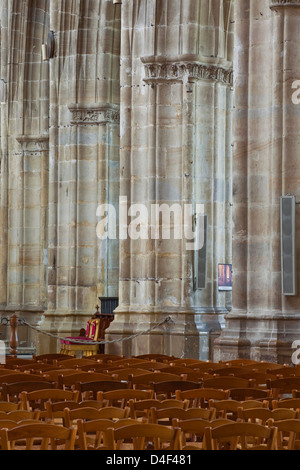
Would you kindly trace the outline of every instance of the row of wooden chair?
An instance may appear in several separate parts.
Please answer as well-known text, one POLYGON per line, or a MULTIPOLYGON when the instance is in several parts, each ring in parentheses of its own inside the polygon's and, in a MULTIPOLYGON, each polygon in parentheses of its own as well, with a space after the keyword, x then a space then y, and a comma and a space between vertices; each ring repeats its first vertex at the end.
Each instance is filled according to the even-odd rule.
POLYGON ((6 422, 4 427, 0 426, 0 443, 2 450, 33 449, 37 447, 42 450, 54 450, 58 448, 68 450, 80 449, 85 450, 93 449, 104 450, 174 450, 273 450, 279 449, 294 450, 298 445, 297 436, 300 432, 300 421, 292 419, 272 422, 269 426, 245 422, 234 422, 222 419, 210 421, 201 419, 181 421, 177 419, 172 426, 151 423, 137 422, 131 419, 124 418, 115 422, 110 420, 102 419, 87 421, 79 419, 76 426, 67 427, 41 422, 23 422, 19 424, 6 422))

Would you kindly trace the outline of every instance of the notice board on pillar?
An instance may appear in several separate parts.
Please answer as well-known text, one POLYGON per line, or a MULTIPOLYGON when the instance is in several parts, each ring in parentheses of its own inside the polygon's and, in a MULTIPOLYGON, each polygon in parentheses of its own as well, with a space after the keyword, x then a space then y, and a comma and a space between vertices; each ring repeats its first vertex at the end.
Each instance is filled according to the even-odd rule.
POLYGON ((280 213, 281 235, 281 274, 282 294, 288 296, 297 295, 296 256, 296 247, 295 210, 296 204, 295 197, 290 195, 280 197, 280 213))
POLYGON ((218 267, 218 287, 219 291, 232 291, 232 265, 230 264, 219 264, 218 267))

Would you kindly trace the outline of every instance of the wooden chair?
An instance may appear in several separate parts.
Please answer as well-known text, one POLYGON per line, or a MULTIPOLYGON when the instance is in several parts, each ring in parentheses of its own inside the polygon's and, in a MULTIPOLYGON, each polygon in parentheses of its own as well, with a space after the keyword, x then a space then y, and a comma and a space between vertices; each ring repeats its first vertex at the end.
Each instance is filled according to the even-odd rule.
POLYGON ((169 362, 175 360, 173 359, 177 359, 175 357, 171 355, 167 355, 158 353, 149 353, 141 355, 133 356, 138 359, 154 360, 160 360, 167 361, 169 362))
POLYGON ((101 327, 101 318, 91 318, 87 323, 86 330, 81 329, 78 336, 74 336, 68 337, 60 341, 61 345, 60 354, 70 355, 75 356, 79 352, 86 357, 90 355, 94 355, 98 353, 99 348, 99 344, 94 344, 99 342, 101 327))
POLYGON ((149 420, 151 412, 151 408, 160 409, 172 408, 181 409, 187 409, 188 405, 188 400, 183 400, 169 399, 161 401, 156 399, 149 399, 137 401, 130 399, 128 403, 130 410, 130 415, 132 419, 138 419, 145 418, 149 420))
POLYGON ((268 380, 267 383, 267 387, 271 392, 273 398, 275 399, 287 397, 286 398, 292 397, 293 391, 294 390, 299 390, 300 388, 300 377, 285 377, 280 379, 268 380))
MULTIPOLYGON (((111 419, 100 419, 85 421, 81 419, 77 420, 78 446, 79 450, 112 450, 107 444, 107 439, 106 434, 108 429, 115 429, 134 424, 138 421, 126 418, 115 421, 111 419)), ((116 450, 120 450, 121 442, 116 443, 116 450)))
POLYGON ((130 383, 126 382, 118 381, 104 381, 100 381, 80 382, 75 384, 75 389, 79 391, 81 399, 88 399, 91 397, 96 401, 98 392, 105 392, 115 390, 121 390, 130 388, 130 383))
MULTIPOLYGON (((238 376, 241 374, 245 373, 245 369, 241 367, 233 366, 227 366, 223 368, 218 368, 218 369, 214 371, 214 375, 217 376, 229 376, 233 375, 234 376, 238 376)), ((247 372, 250 373, 251 373, 251 371, 247 372)))
POLYGON ((221 377, 216 377, 209 379, 203 381, 203 388, 214 388, 222 390, 226 390, 236 388, 250 388, 253 386, 253 382, 251 380, 239 378, 240 377, 230 376, 219 376, 221 377))
POLYGON ((111 407, 107 407, 100 409, 89 407, 82 407, 71 410, 68 408, 64 408, 64 422, 66 427, 76 426, 76 422, 79 420, 88 421, 101 419, 118 420, 122 419, 129 418, 130 411, 128 407, 123 408, 111 407))
POLYGON ((229 361, 223 362, 222 361, 218 364, 225 364, 230 367, 244 367, 249 366, 247 367, 255 368, 258 363, 259 365, 259 362, 255 360, 242 358, 238 358, 240 359, 234 359, 229 361))
POLYGON ((192 408, 186 410, 178 408, 168 408, 158 409, 153 407, 150 411, 151 423, 158 424, 162 424, 170 426, 174 425, 173 424, 173 420, 176 419, 182 420, 199 419, 211 421, 216 418, 214 409, 192 408))
POLYGON ((258 362, 253 365, 254 364, 245 364, 243 367, 246 369, 250 369, 260 372, 270 373, 271 370, 279 369, 283 368, 281 367, 283 366, 275 363, 265 362, 258 362))
POLYGON ((56 402, 47 401, 45 404, 46 411, 45 416, 45 421, 52 421, 57 424, 61 424, 65 426, 64 417, 65 419, 65 409, 67 408, 70 410, 82 408, 93 408, 97 410, 106 408, 105 407, 109 404, 100 402, 96 400, 87 400, 82 402, 78 402, 73 400, 66 400, 62 401, 56 402))
POLYGON ((39 410, 34 411, 20 410, 12 410, 14 411, 7 412, 1 411, 0 414, 0 421, 7 419, 11 420, 15 422, 18 422, 26 420, 33 420, 38 421, 40 418, 40 414, 39 410))
POLYGON ((28 392, 39 390, 51 389, 53 386, 53 384, 48 382, 40 382, 32 381, 34 382, 28 381, 30 382, 21 382, 6 384, 5 382, 2 387, 2 393, 3 399, 12 402, 18 403, 21 399, 21 393, 25 391, 28 392))
POLYGON ((229 395, 228 391, 221 390, 208 388, 202 388, 198 389, 190 390, 185 391, 177 390, 175 396, 177 400, 188 400, 189 403, 188 408, 195 407, 200 407, 204 408, 209 406, 209 400, 213 399, 214 400, 223 400, 228 399, 229 395))
POLYGON ((36 362, 40 362, 49 364, 53 364, 54 360, 57 363, 59 361, 65 360, 70 358, 70 355, 63 354, 57 353, 49 353, 45 354, 39 355, 34 355, 33 358, 36 362))
MULTIPOLYGON (((105 438, 104 438, 108 448, 112 450, 117 450, 119 442, 131 441, 132 450, 147 450, 150 440, 153 444, 153 451, 162 450, 167 451, 177 450, 181 450, 181 438, 180 440, 181 433, 180 429, 157 424, 147 423, 139 423, 121 427, 116 429, 110 428, 104 433, 105 438)), ((121 445, 119 450, 122 450, 123 445, 121 445)), ((128 448, 128 443, 126 447, 128 448)))
POLYGON ((198 418, 182 419, 178 418, 174 418, 172 421, 173 427, 178 427, 181 431, 182 446, 182 450, 206 450, 206 446, 204 437, 205 433, 205 429, 208 427, 212 427, 212 428, 226 424, 230 424, 233 422, 228 419, 218 419, 210 420, 198 418))
POLYGON ((29 424, 21 425, 11 429, 1 429, 0 432, 1 446, 3 450, 13 450, 12 442, 13 443, 20 440, 26 440, 26 450, 33 450, 37 445, 40 450, 53 450, 57 448, 57 442, 59 442, 60 450, 74 450, 76 434, 76 428, 64 428, 64 427, 51 424, 39 423, 29 424))
POLYGON ((258 423, 256 424, 266 425, 269 420, 277 421, 281 420, 292 419, 299 419, 299 410, 293 410, 286 408, 278 408, 274 410, 271 410, 267 408, 257 408, 253 409, 253 408, 246 409, 238 408, 237 412, 239 420, 245 422, 258 423))
POLYGON ((205 443, 208 450, 275 450, 276 448, 277 428, 264 426, 258 424, 234 422, 233 423, 220 426, 213 428, 208 426, 205 430, 205 443))
POLYGON ((67 359, 58 361, 54 361, 54 365, 56 365, 60 368, 69 369, 79 369, 83 366, 90 365, 92 368, 94 364, 95 366, 95 362, 91 359, 87 358, 71 358, 67 359))
POLYGON ((23 372, 27 372, 30 374, 43 374, 47 372, 47 371, 56 370, 57 370, 57 366, 45 363, 43 363, 37 362, 37 363, 29 365, 21 366, 18 369, 18 371, 23 372))
POLYGON ((107 401, 108 406, 112 406, 119 407, 123 408, 127 406, 130 400, 138 401, 143 400, 147 400, 152 399, 154 394, 152 390, 141 390, 125 389, 120 390, 110 390, 105 392, 100 390, 97 394, 97 401, 107 401))
POLYGON ((272 400, 272 407, 273 409, 282 408, 287 408, 297 410, 299 409, 300 411, 300 398, 289 398, 291 399, 272 400))
POLYGON ((102 363, 107 363, 108 361, 112 362, 115 361, 119 361, 123 359, 124 359, 124 357, 123 355, 119 355, 103 353, 99 353, 88 357, 91 359, 97 362, 102 363))
POLYGON ((168 399, 175 398, 176 392, 178 390, 182 391, 199 389, 202 388, 202 382, 198 382, 200 383, 184 380, 170 380, 168 381, 153 383, 153 387, 154 393, 157 398, 161 397, 161 399, 168 399))
POLYGON ((151 373, 147 373, 143 375, 133 376, 134 375, 129 376, 128 380, 131 384, 131 387, 135 389, 145 389, 153 388, 153 384, 159 382, 173 381, 184 380, 184 378, 183 377, 179 378, 176 374, 169 374, 162 372, 153 372, 151 373))
POLYGON ((14 383, 19 383, 23 381, 26 382, 47 382, 46 378, 41 375, 36 374, 32 374, 21 372, 20 373, 16 373, 2 376, 0 378, 0 385, 1 387, 3 383, 9 384, 14 383))
POLYGON ((58 389, 44 389, 42 390, 22 391, 21 396, 21 400, 23 409, 30 411, 35 410, 39 410, 43 419, 49 418, 49 411, 47 408, 47 402, 60 402, 62 401, 67 402, 71 401, 78 402, 79 398, 79 391, 69 391, 58 389))
POLYGON ((295 419, 286 419, 278 421, 279 420, 270 420, 269 425, 277 427, 277 450, 300 450, 300 422, 299 418, 295 419))
POLYGON ((98 373, 94 372, 87 372, 77 371, 72 374, 62 375, 58 375, 57 382, 58 388, 66 390, 74 388, 75 384, 81 382, 107 381, 112 382, 110 381, 115 380, 115 377, 105 374, 98 373))
POLYGON ((43 373, 43 376, 45 379, 46 380, 54 383, 57 384, 57 388, 58 386, 58 377, 61 376, 74 375, 74 373, 78 373, 78 374, 82 371, 80 370, 75 370, 72 368, 70 369, 58 368, 55 370, 48 371, 43 373))
POLYGON ((19 410, 22 409, 22 403, 14 403, 5 401, 1 401, 0 404, 0 412, 3 412, 7 413, 13 411, 19 410))
POLYGON ((281 367, 283 368, 279 368, 273 369, 268 371, 268 373, 270 380, 274 380, 275 378, 294 377, 299 377, 300 375, 300 368, 296 367, 281 367))
POLYGON ((13 369, 9 369, 3 368, 4 369, 0 369, 0 378, 2 378, 2 376, 15 375, 18 373, 19 374, 23 375, 21 371, 13 369))
POLYGON ((233 388, 228 390, 228 395, 231 399, 240 401, 253 400, 261 400, 259 399, 266 401, 271 400, 271 391, 269 390, 264 390, 257 388, 233 388))
POLYGON ((251 400, 242 401, 242 402, 235 400, 229 399, 227 400, 221 400, 217 401, 213 400, 209 400, 209 408, 214 409, 216 414, 216 418, 221 418, 230 419, 235 421, 239 418, 238 413, 239 408, 242 410, 250 408, 268 408, 268 402, 259 401, 251 400))
POLYGON ((128 381, 131 376, 135 377, 136 376, 145 375, 145 371, 144 369, 136 368, 119 368, 115 369, 114 366, 112 369, 108 369, 108 374, 112 375, 118 380, 123 380, 128 381))

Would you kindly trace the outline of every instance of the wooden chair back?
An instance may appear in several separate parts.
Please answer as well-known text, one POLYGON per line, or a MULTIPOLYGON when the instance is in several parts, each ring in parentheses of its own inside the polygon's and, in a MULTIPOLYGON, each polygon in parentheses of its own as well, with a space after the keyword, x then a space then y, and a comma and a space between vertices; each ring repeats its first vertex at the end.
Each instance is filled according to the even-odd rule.
POLYGON ((213 399, 214 400, 223 400, 228 399, 229 395, 228 391, 221 390, 208 388, 199 388, 201 389, 196 389, 184 391, 178 390, 176 391, 175 396, 177 400, 189 400, 189 407, 209 407, 209 400, 213 399))
POLYGON ((123 408, 129 404, 129 400, 141 401, 139 400, 148 400, 153 398, 154 394, 153 390, 141 390, 125 389, 120 390, 110 390, 105 392, 100 390, 97 394, 97 400, 102 401, 107 401, 109 406, 118 406, 123 408))
POLYGON ((196 382, 185 380, 170 380, 166 381, 153 383, 153 389, 156 398, 161 397, 161 399, 168 399, 175 398, 177 390, 183 391, 190 390, 194 390, 198 388, 202 388, 202 382, 196 382))
POLYGON ((102 409, 98 409, 90 407, 82 407, 71 410, 65 407, 64 414, 64 422, 66 427, 70 427, 76 425, 76 421, 80 420, 87 421, 102 419, 107 419, 116 420, 128 418, 130 410, 127 407, 123 409, 114 407, 107 407, 102 409))
POLYGON ((40 450, 49 450, 50 446, 53 451, 56 447, 56 442, 59 441, 60 446, 60 450, 74 450, 76 435, 76 428, 69 429, 54 424, 36 423, 25 424, 9 429, 2 428, 0 431, 1 446, 3 450, 13 450, 12 442, 13 443, 20 440, 26 440, 26 450, 32 450, 37 444, 40 450))
POLYGON ((186 410, 178 408, 162 408, 164 409, 151 408, 150 413, 151 419, 151 423, 158 424, 162 424, 172 426, 174 419, 182 420, 199 419, 210 421, 215 418, 215 410, 213 409, 191 408, 186 410))
POLYGON ((130 383, 116 380, 104 381, 100 381, 80 382, 75 384, 75 389, 79 391, 81 399, 87 399, 91 397, 96 401, 98 392, 104 392, 114 390, 121 390, 130 388, 130 383))
POLYGON ((17 403, 21 400, 21 393, 25 391, 28 392, 39 390, 50 389, 54 387, 52 383, 46 382, 29 381, 27 382, 21 382, 6 384, 7 383, 2 384, 2 395, 3 399, 9 401, 17 403))
MULTIPOLYGON (((113 450, 118 450, 118 443, 131 440, 133 450, 146 450, 149 442, 153 443, 154 451, 161 450, 181 450, 181 438, 180 440, 181 433, 180 429, 157 424, 147 423, 139 423, 121 427, 116 429, 110 428, 105 432, 107 447, 113 450)), ((122 451, 122 444, 121 449, 122 451)))
POLYGON ((220 426, 213 428, 208 426, 205 430, 205 443, 208 450, 274 450, 276 449, 277 427, 269 427, 257 424, 249 423, 233 422, 233 423, 220 426))
POLYGON ((130 415, 132 419, 136 419, 143 418, 149 419, 151 411, 151 408, 160 409, 170 408, 183 409, 187 409, 189 401, 187 400, 168 399, 162 401, 155 399, 149 399, 137 401, 131 399, 128 403, 130 410, 130 415))

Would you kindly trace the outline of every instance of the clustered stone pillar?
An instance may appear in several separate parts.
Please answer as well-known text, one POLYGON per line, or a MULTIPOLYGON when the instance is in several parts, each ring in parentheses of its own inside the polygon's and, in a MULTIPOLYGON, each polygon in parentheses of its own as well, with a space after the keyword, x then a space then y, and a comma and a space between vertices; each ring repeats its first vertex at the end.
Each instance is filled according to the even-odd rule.
MULTIPOLYGON (((125 225, 130 226, 134 217, 138 217, 134 223, 144 231, 134 238, 128 233, 127 239, 120 241, 120 303, 115 313, 115 319, 108 331, 108 339, 123 338, 145 332, 169 316, 173 322, 135 339, 121 343, 118 351, 128 355, 159 351, 168 354, 198 358, 201 350, 199 328, 208 333, 219 324, 218 314, 227 312, 225 294, 219 295, 217 284, 218 263, 230 262, 228 215, 230 184, 231 143, 226 129, 230 129, 230 120, 232 73, 230 38, 231 3, 218 1, 209 7, 201 2, 187 1, 149 1, 137 5, 129 1, 122 1, 121 78, 121 142, 120 165, 121 169, 120 192, 127 210, 125 225), (163 239, 163 222, 159 222, 160 236, 152 237, 153 219, 149 220, 152 205, 166 206, 172 211, 176 205, 183 210, 190 204, 194 215, 196 203, 204 205, 207 211, 209 240, 216 238, 223 244, 219 252, 216 244, 210 242, 207 248, 209 262, 206 291, 195 293, 195 251, 187 249, 187 238, 175 239, 173 231, 169 239, 163 239), (138 213, 138 203, 147 209, 148 223, 138 213), (211 30, 204 41, 200 41, 207 29, 211 30), (216 121, 220 123, 220 131, 216 132, 216 121)), ((185 224, 183 216, 177 227, 184 233, 185 224)))
MULTIPOLYGON (((119 194, 119 53, 120 6, 108 0, 86 0, 74 2, 50 1, 50 29, 55 32, 55 56, 50 61, 50 166, 48 306, 41 329, 62 335, 78 333, 95 311, 99 296, 118 296, 118 243, 114 240, 101 245, 97 237, 98 205, 111 204, 117 207, 119 194)), ((52 347, 44 340, 45 349, 52 347)))
MULTIPOLYGON (((224 360, 239 357, 290 363, 292 356, 292 342, 299 339, 299 295, 283 297, 281 286, 280 197, 291 193, 299 202, 299 130, 300 120, 299 109, 292 102, 293 83, 300 78, 298 28, 300 16, 300 1, 249 1, 237 2, 235 13, 235 104, 233 134, 234 147, 233 158, 233 311, 226 318, 226 326, 222 335, 216 344, 216 358, 224 360)), ((299 229, 299 210, 297 205, 296 214, 296 230, 299 229)), ((296 237, 296 246, 299 251, 299 237, 296 237)))

